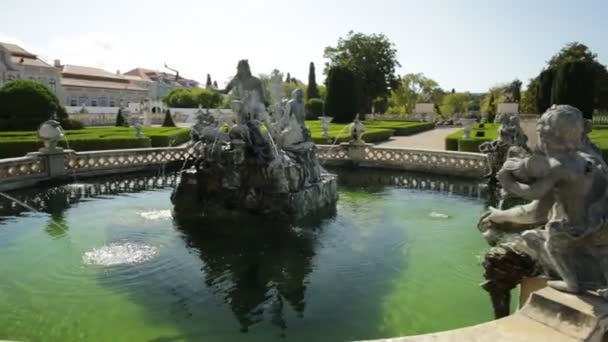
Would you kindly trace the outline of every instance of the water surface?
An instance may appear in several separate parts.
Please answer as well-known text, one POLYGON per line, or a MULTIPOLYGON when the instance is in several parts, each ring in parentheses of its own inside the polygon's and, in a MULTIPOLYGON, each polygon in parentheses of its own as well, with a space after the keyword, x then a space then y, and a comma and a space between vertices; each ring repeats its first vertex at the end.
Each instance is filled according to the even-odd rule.
POLYGON ((483 277, 478 258, 486 248, 474 226, 485 205, 477 198, 474 184, 400 174, 341 172, 340 200, 334 213, 295 224, 281 224, 270 220, 208 219, 200 217, 173 217, 169 197, 174 177, 134 176, 52 188, 45 191, 25 191, 10 193, 44 212, 38 214, 23 211, 20 207, 0 199, 0 339, 38 341, 340 341, 417 334, 465 326, 492 319, 490 300, 478 286, 483 277))

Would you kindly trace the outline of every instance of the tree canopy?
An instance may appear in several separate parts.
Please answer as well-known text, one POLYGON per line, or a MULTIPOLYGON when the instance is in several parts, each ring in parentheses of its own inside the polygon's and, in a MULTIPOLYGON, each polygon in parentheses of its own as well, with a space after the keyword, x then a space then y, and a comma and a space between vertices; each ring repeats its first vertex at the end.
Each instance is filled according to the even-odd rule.
POLYGON ((412 113, 417 102, 432 102, 440 105, 443 96, 443 92, 437 82, 427 77, 421 73, 411 73, 405 75, 399 79, 399 86, 392 90, 389 100, 389 112, 394 113, 405 114, 412 113))
POLYGON ((362 114, 370 111, 372 102, 376 98, 389 96, 391 89, 398 87, 399 83, 395 74, 396 68, 401 66, 397 59, 397 51, 391 41, 383 34, 366 34, 350 31, 345 38, 340 38, 336 46, 329 46, 325 48, 324 57, 329 59, 325 71, 327 75, 331 67, 339 66, 347 68, 352 71, 355 76, 357 91, 360 99, 358 109, 362 114))
POLYGON ((16 80, 6 83, 0 90, 0 130, 36 130, 42 122, 54 118, 58 120, 64 128, 69 128, 70 124, 67 113, 52 90, 46 86, 38 82, 29 80, 16 80))
POLYGON ((467 112, 469 108, 470 102, 470 95, 467 93, 449 93, 443 98, 443 102, 441 106, 441 112, 445 115, 450 116, 456 114, 463 114, 467 112))
POLYGON ((223 96, 212 90, 200 88, 177 88, 170 91, 162 100, 170 107, 183 108, 196 108, 200 105, 204 108, 217 108, 223 103, 223 96))

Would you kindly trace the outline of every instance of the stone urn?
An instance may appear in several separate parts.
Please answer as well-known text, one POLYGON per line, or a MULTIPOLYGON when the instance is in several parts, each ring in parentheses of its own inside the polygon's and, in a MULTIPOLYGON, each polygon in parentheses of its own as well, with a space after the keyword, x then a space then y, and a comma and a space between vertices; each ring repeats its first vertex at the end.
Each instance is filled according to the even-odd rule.
POLYGON ((321 116, 317 118, 321 121, 322 129, 322 134, 324 138, 330 139, 331 137, 329 134, 330 123, 332 122, 333 118, 334 117, 325 116, 321 116))
POLYGON ((49 120, 42 123, 39 128, 37 134, 38 138, 43 142, 44 146, 39 151, 43 153, 49 153, 60 152, 64 150, 57 147, 57 142, 64 137, 64 135, 59 122, 54 120, 49 120))
POLYGON ((473 125, 476 121, 476 119, 470 118, 463 118, 458 121, 463 125, 464 134, 463 138, 467 139, 471 138, 471 133, 473 126, 473 125))

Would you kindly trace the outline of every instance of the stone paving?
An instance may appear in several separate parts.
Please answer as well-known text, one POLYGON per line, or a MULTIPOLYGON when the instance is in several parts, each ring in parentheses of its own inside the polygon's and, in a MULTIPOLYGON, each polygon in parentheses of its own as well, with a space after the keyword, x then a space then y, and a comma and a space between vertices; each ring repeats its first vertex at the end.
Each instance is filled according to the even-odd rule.
POLYGON ((378 146, 387 147, 418 148, 423 149, 441 150, 445 150, 445 138, 449 135, 461 129, 461 127, 439 127, 432 130, 409 136, 399 136, 391 138, 389 141, 378 144, 378 146))

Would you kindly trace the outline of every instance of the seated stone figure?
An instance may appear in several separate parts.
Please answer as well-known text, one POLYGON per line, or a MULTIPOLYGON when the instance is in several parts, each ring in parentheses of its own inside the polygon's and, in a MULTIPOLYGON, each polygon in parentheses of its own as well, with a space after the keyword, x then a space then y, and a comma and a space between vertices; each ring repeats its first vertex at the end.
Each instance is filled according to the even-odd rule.
POLYGON ((492 208, 480 219, 479 228, 490 242, 496 243, 496 234, 510 234, 508 249, 515 249, 529 257, 541 266, 547 276, 557 275, 560 279, 549 281, 548 285, 558 290, 575 293, 593 291, 608 299, 608 226, 606 220, 608 216, 608 182, 607 167, 597 149, 591 145, 587 137, 589 126, 578 109, 567 105, 552 106, 538 121, 537 130, 539 141, 538 151, 524 158, 518 157, 508 158, 496 176, 506 193, 532 201, 527 204, 503 210, 492 208))

